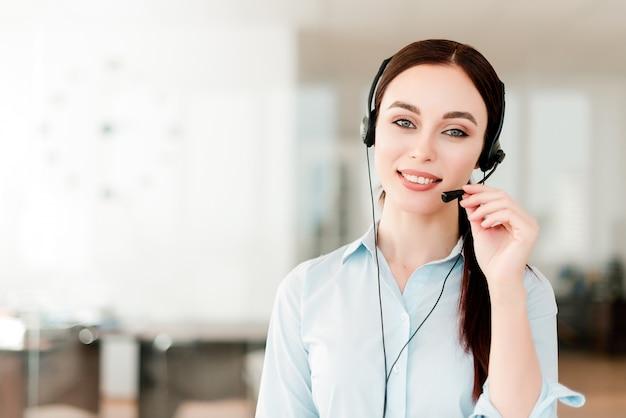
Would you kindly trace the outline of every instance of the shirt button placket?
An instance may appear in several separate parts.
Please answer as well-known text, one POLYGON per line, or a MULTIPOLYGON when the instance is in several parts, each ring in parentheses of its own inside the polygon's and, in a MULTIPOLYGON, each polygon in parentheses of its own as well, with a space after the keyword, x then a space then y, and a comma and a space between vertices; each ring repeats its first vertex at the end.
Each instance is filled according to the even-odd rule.
MULTIPOLYGON (((405 329, 407 334, 411 333, 410 332, 410 318, 408 313, 404 312, 401 315, 401 320, 404 325, 405 323, 405 329)), ((397 376, 400 372, 400 368, 403 362, 402 360, 401 360, 402 356, 394 367, 393 373, 397 376)), ((406 351, 406 347, 405 350, 403 351, 406 351)))

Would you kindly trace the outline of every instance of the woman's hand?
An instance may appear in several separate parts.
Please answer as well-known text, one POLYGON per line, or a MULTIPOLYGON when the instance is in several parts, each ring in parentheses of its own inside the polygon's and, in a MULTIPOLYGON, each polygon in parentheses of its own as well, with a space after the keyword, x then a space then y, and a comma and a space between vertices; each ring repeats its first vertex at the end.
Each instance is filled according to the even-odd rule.
POLYGON ((490 288, 494 285, 505 284, 512 280, 523 280, 524 271, 539 233, 539 226, 535 219, 516 203, 508 194, 501 190, 480 184, 469 184, 462 187, 466 193, 459 204, 466 209, 471 227, 476 257, 479 265, 486 277, 490 288))

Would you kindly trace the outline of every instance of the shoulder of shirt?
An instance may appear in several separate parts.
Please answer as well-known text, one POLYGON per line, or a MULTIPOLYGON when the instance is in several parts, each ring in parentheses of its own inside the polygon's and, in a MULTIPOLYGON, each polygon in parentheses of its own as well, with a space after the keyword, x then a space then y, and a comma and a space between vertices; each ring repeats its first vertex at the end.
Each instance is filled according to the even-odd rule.
POLYGON ((529 319, 535 319, 547 316, 552 316, 556 315, 558 311, 554 291, 550 281, 534 264, 529 264, 525 269, 523 281, 527 296, 527 307, 529 319))
POLYGON ((299 288, 303 286, 310 287, 332 279, 337 276, 335 274, 341 267, 342 258, 347 248, 355 242, 351 242, 343 245, 327 253, 322 254, 316 257, 305 260, 299 263, 288 272, 279 285, 280 287, 299 288))

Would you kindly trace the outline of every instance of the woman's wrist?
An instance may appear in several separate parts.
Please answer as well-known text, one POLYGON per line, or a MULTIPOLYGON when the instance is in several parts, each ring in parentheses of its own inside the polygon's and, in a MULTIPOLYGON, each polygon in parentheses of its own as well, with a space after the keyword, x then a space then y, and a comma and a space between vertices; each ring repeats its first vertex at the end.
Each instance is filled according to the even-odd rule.
POLYGON ((510 278, 495 280, 488 280, 488 286, 492 308, 505 308, 505 309, 525 307, 526 303, 526 292, 522 278, 514 277, 516 278, 510 278))

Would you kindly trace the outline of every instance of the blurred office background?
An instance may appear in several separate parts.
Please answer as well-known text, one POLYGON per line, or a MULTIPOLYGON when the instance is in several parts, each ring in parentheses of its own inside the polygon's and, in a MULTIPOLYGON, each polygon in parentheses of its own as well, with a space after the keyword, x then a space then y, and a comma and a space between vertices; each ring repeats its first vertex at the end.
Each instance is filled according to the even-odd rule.
POLYGON ((551 2, 445 1, 247 0, 1 1, 0 7, 0 418, 133 417, 137 418, 252 417, 267 326, 277 285, 298 262, 331 251, 363 234, 371 219, 365 150, 357 134, 369 84, 381 61, 408 43, 424 38, 446 38, 472 44, 490 60, 506 85, 506 115, 501 144, 508 157, 487 183, 506 190, 538 219, 543 230, 531 260, 551 279, 559 307, 560 381, 587 396, 587 405, 579 410, 560 405, 560 417, 626 417, 626 186, 626 48, 625 4, 619 1, 563 0, 551 2))

